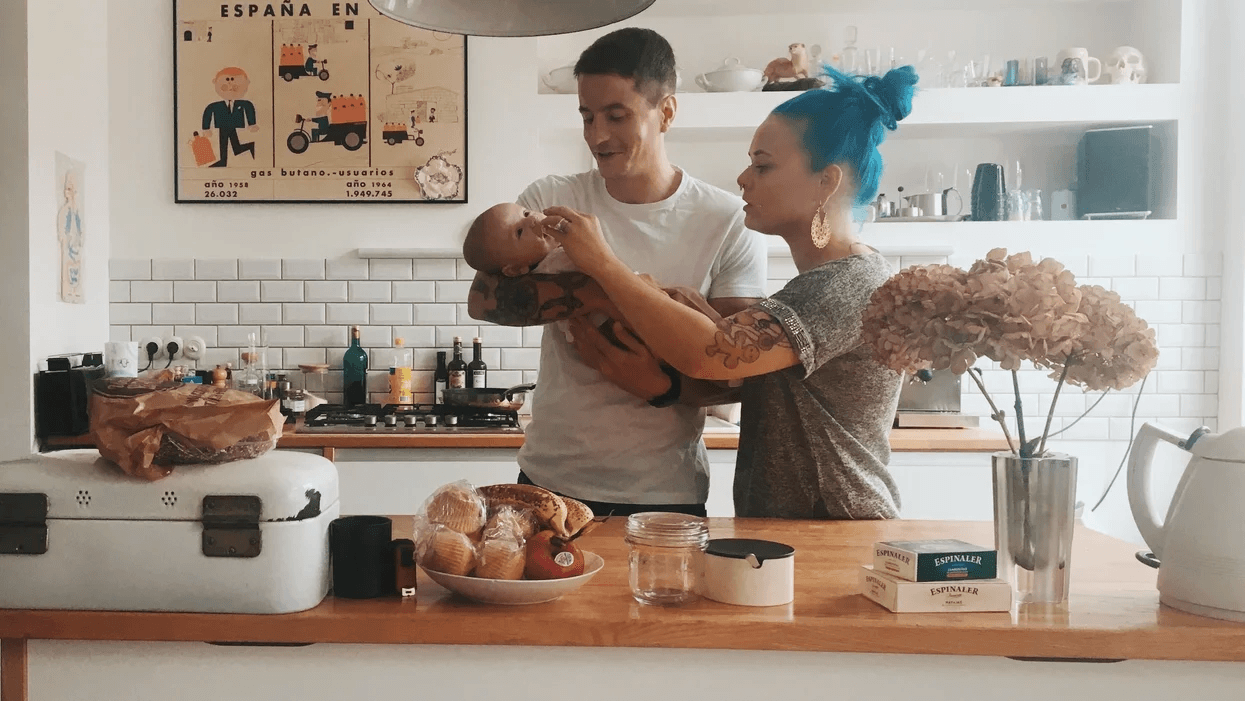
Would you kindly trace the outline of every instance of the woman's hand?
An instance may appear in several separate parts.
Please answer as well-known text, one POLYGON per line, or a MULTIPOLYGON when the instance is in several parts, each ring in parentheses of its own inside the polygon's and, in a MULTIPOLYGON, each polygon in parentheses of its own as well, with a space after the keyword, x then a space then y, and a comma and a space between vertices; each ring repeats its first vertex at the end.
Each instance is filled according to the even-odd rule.
POLYGON ((543 210, 547 217, 542 223, 550 235, 561 244, 569 257, 582 272, 595 277, 599 275, 612 265, 621 265, 604 238, 598 219, 592 215, 583 213, 567 207, 555 206, 543 210))

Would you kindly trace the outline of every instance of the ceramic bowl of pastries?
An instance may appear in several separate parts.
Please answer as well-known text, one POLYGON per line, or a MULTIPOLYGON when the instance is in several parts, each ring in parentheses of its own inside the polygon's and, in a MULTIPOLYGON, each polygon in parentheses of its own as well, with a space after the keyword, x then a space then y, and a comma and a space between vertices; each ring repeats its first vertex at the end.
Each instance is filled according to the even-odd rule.
POLYGON ((439 487, 425 502, 415 521, 416 563, 434 582, 467 599, 490 604, 530 604, 556 600, 582 587, 605 565, 602 557, 579 548, 575 541, 600 523, 586 505, 532 485, 505 484, 476 487, 464 480, 439 487))

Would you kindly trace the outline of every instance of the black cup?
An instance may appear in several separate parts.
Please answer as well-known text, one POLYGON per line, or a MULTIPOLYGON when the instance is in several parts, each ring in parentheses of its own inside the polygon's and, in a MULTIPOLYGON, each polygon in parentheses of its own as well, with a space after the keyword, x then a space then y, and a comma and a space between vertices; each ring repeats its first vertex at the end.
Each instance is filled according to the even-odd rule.
POLYGON ((971 203, 971 216, 974 221, 1002 221, 1005 217, 1005 199, 1006 193, 1003 168, 999 164, 989 163, 981 163, 977 167, 973 181, 971 203))
POLYGON ((359 599, 374 598, 396 594, 395 583, 395 566, 391 545, 392 522, 388 517, 379 516, 358 515, 337 518, 329 524, 329 543, 333 576, 333 594, 338 597, 359 599))

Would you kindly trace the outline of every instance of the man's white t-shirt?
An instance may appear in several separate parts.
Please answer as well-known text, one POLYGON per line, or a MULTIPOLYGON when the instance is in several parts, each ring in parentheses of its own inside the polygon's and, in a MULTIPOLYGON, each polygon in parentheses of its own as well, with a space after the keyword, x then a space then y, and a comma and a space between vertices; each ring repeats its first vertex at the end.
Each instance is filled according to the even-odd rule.
MULTIPOLYGON (((708 458, 702 439, 705 410, 682 405, 658 409, 620 388, 583 363, 562 332, 543 334, 539 377, 532 404, 532 418, 517 458, 521 469, 536 484, 573 497, 594 501, 643 504, 701 504, 708 497, 708 458)), ((684 173, 678 188, 669 198, 655 203, 625 204, 609 196, 598 170, 567 176, 550 176, 534 182, 518 198, 520 206, 538 211, 557 204, 595 215, 612 250, 631 269, 650 274, 663 286, 688 286, 708 297, 764 297, 767 267, 766 246, 762 236, 743 227, 742 199, 684 173)))

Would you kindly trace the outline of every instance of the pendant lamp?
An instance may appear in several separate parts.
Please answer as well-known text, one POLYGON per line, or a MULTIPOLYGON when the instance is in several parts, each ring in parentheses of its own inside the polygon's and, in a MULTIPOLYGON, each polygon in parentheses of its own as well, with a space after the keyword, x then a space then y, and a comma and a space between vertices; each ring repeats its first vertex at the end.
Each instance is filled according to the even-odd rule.
POLYGON ((569 33, 605 26, 631 17, 652 5, 655 0, 368 0, 381 14, 408 25, 448 33, 481 36, 512 37, 539 36, 569 33))

